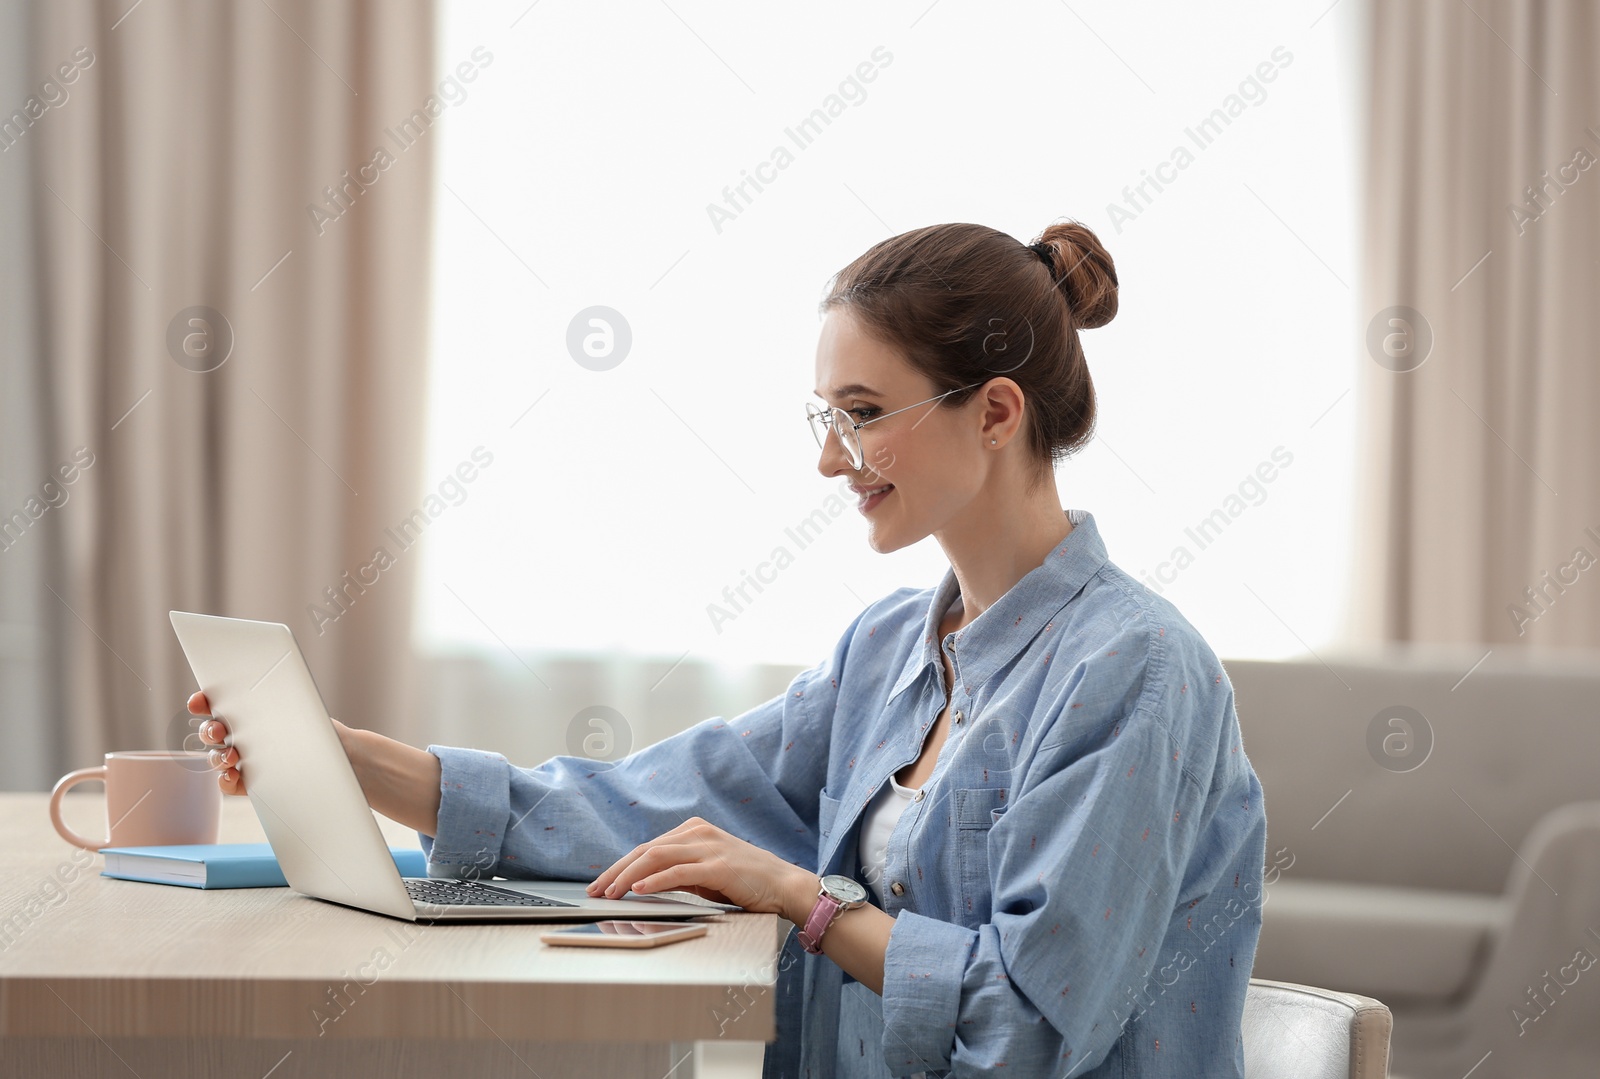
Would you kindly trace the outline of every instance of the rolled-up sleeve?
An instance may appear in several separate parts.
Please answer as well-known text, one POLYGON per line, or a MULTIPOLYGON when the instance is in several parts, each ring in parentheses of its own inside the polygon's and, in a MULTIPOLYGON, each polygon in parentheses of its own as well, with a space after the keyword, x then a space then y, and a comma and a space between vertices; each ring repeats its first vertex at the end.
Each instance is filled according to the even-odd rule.
POLYGON ((1131 991, 1147 982, 1179 904, 1186 869, 1204 823, 1208 783, 1196 780, 1168 724, 1146 706, 1106 722, 1086 751, 1080 738, 1041 749, 988 835, 993 902, 990 920, 974 929, 901 910, 890 933, 883 986, 884 1061, 896 1076, 927 1069, 974 1076, 1003 1066, 1015 1074, 1069 1074, 1102 1058, 1117 1039, 1134 1005, 1131 991))
POLYGON ((441 794, 437 838, 417 833, 427 859, 428 875, 439 877, 493 876, 500 858, 500 843, 489 843, 484 837, 484 823, 510 821, 510 798, 514 769, 503 755, 487 751, 430 744, 427 748, 441 763, 441 794))
POLYGON ((783 693, 731 719, 713 717, 612 763, 562 754, 529 769, 512 765, 503 755, 489 751, 428 745, 441 764, 441 799, 437 837, 420 836, 431 876, 499 875, 504 877, 589 880, 632 848, 698 816, 793 863, 809 865, 816 856, 818 795, 825 782, 830 730, 849 641, 860 621, 857 617, 827 660, 797 675, 783 693))

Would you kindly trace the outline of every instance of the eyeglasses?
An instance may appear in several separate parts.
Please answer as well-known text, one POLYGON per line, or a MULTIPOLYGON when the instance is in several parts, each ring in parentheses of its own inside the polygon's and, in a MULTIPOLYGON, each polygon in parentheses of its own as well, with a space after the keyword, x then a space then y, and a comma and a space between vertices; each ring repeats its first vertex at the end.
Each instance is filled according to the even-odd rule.
POLYGON ((826 450, 826 439, 830 430, 836 433, 853 469, 860 470, 863 464, 864 458, 858 431, 863 427, 916 407, 938 401, 952 394, 983 384, 979 382, 959 387, 909 406, 860 422, 854 422, 846 410, 836 407, 821 409, 811 402, 806 404, 808 420, 819 448, 826 450))

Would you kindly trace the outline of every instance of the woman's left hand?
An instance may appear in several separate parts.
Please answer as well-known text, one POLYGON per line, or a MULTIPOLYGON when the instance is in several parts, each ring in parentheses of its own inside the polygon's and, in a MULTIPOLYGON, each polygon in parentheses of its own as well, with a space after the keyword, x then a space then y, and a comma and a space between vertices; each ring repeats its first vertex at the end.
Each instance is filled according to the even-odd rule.
POLYGON ((691 817, 678 827, 633 849, 601 874, 587 889, 589 894, 617 898, 631 889, 640 894, 675 889, 739 906, 750 912, 778 913, 789 918, 803 905, 808 912, 819 888, 817 877, 761 848, 747 842, 698 817, 691 817))

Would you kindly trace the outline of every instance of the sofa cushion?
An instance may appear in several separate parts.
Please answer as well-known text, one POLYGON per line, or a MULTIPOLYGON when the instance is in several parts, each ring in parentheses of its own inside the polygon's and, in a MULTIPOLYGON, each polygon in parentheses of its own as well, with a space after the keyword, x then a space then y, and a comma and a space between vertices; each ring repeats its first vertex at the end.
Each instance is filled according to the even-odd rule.
POLYGON ((1502 896, 1317 880, 1281 879, 1267 888, 1260 938, 1252 976, 1294 982, 1376 997, 1386 1003, 1444 1003, 1470 987, 1492 944, 1509 920, 1510 906, 1502 896))

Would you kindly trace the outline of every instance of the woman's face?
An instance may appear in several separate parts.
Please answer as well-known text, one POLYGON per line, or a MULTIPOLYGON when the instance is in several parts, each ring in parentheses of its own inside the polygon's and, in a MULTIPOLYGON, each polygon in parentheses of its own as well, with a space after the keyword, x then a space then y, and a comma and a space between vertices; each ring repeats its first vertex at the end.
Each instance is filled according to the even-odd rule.
POLYGON ((943 391, 901 357, 895 349, 867 335, 849 307, 834 307, 824 321, 817 351, 815 392, 824 405, 842 407, 858 424, 913 405, 917 406, 859 429, 863 466, 855 470, 837 437, 829 435, 818 468, 824 477, 848 476, 868 523, 868 542, 875 551, 886 554, 940 531, 972 501, 988 477, 981 391, 960 408, 949 408, 943 402, 921 403, 943 391))

